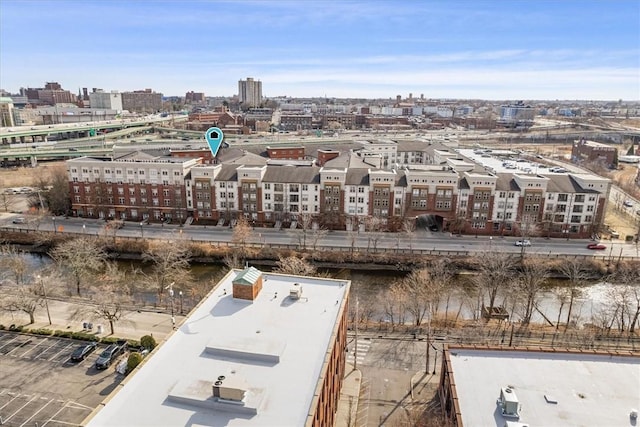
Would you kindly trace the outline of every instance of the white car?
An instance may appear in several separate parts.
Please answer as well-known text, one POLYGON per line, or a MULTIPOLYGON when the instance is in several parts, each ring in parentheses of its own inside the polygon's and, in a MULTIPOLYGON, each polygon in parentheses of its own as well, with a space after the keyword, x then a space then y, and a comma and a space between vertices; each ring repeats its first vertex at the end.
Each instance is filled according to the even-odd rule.
POLYGON ((632 201, 630 200, 625 200, 623 204, 624 204, 625 207, 633 207, 634 205, 632 201))
POLYGON ((515 242, 515 246, 531 246, 531 244, 530 240, 526 240, 527 239, 523 240, 519 240, 515 242))

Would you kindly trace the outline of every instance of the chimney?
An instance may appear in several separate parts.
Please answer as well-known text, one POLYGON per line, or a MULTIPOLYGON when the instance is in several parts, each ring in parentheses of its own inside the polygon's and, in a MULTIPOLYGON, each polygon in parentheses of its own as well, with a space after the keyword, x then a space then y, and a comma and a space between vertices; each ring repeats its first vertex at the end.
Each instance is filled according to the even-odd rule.
POLYGON ((262 288, 262 284, 263 280, 262 276, 262 272, 252 267, 248 267, 239 273, 232 282, 233 288, 233 298, 252 301, 256 299, 262 288))

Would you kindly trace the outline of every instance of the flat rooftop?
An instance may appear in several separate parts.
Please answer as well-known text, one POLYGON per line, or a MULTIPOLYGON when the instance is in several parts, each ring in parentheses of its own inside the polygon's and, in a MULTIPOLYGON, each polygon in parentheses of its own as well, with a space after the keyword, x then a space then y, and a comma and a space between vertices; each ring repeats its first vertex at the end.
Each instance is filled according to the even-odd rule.
POLYGON ((173 334, 152 353, 141 367, 123 382, 123 386, 89 422, 88 426, 175 426, 179 425, 202 426, 303 426, 311 409, 317 383, 330 347, 339 317, 350 287, 350 281, 290 276, 263 273, 263 287, 254 302, 232 298, 232 281, 242 270, 234 270, 229 273, 173 334), (238 390, 247 390, 243 403, 212 398, 212 385, 221 379, 231 396, 238 390), (302 287, 302 296, 298 299, 290 298, 290 292, 296 282, 302 287))
POLYGON ((490 426, 503 427, 506 421, 515 421, 511 418, 504 418, 496 403, 502 388, 509 387, 514 391, 522 407, 518 421, 533 426, 630 426, 630 410, 640 408, 640 358, 582 353, 484 350, 449 348, 450 358, 463 426, 490 426), (547 400, 558 402, 551 404, 547 400))

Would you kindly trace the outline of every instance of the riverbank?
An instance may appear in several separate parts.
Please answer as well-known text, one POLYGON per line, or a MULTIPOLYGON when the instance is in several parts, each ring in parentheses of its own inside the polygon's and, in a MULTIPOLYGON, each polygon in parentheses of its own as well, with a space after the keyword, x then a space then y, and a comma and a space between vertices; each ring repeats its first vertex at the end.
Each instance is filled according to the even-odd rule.
MULTIPOLYGON (((243 264, 247 263, 260 266, 273 267, 280 259, 295 256, 304 259, 319 269, 338 269, 398 272, 408 272, 425 267, 435 260, 446 259, 452 270, 457 274, 473 273, 478 270, 478 254, 465 252, 453 253, 445 251, 428 254, 415 254, 405 251, 392 252, 361 248, 338 248, 331 250, 324 248, 278 248, 267 243, 259 245, 242 243, 234 244, 221 244, 198 242, 187 240, 175 241, 188 246, 191 264, 210 264, 225 265, 231 255, 243 264)), ((589 258, 582 256, 568 256, 533 253, 526 253, 523 260, 535 259, 537 263, 543 263, 549 272, 549 277, 559 279, 564 277, 561 268, 566 259, 583 259, 582 267, 588 275, 588 280, 602 280, 615 271, 622 261, 619 257, 589 258)), ((0 241, 14 245, 24 252, 47 254, 59 243, 79 236, 49 232, 33 232, 27 233, 2 230, 0 234, 0 241)), ((155 240, 125 238, 94 235, 86 238, 100 239, 103 246, 112 259, 142 261, 142 255, 155 240)), ((635 261, 625 260, 628 265, 635 261)), ((173 242, 161 241, 169 244, 173 242)))

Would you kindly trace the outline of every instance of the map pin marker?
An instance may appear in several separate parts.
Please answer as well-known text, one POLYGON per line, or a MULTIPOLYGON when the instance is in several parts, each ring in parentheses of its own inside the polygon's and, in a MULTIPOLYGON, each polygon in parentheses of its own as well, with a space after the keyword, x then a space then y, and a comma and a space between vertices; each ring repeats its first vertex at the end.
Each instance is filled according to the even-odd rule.
POLYGON ((220 129, 216 127, 212 127, 207 130, 205 134, 205 138, 208 144, 213 157, 216 157, 218 151, 221 146, 224 137, 223 133, 220 129))

